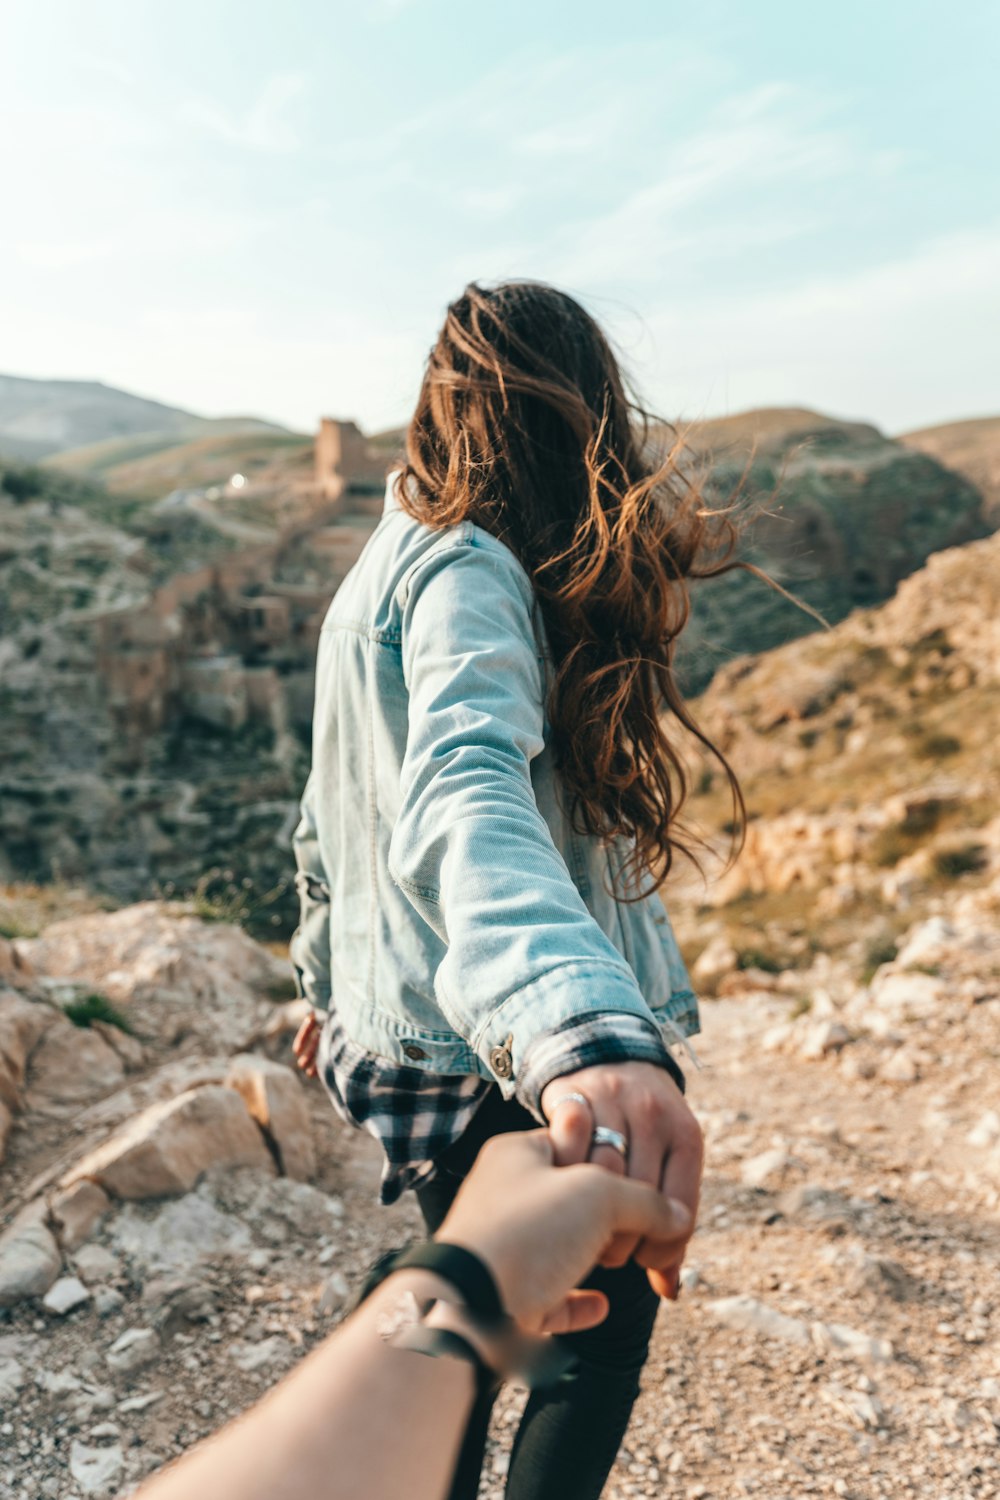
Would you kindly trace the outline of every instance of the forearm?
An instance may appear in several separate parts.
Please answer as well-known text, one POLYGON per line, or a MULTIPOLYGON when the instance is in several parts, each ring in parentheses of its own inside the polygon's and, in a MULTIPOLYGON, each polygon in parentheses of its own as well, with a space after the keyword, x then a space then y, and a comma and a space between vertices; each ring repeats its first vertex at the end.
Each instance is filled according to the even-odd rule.
POLYGON ((394 1274, 288 1378, 251 1411, 143 1487, 138 1500, 187 1500, 194 1494, 229 1500, 354 1500, 364 1494, 384 1500, 444 1500, 474 1397, 475 1375, 470 1364, 451 1358, 434 1359, 389 1345, 378 1335, 377 1320, 409 1290, 419 1298, 445 1295, 445 1284, 425 1271, 394 1274))

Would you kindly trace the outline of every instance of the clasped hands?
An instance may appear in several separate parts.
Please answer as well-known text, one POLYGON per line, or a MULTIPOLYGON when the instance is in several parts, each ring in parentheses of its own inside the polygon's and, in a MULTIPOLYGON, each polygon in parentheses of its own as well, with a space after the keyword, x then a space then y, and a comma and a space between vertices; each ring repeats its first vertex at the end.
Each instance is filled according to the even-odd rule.
POLYGON ((688 1229, 669 1245, 627 1230, 617 1231, 601 1256, 600 1264, 606 1267, 622 1266, 631 1257, 647 1269, 651 1285, 659 1295, 676 1300, 685 1251, 696 1222, 703 1160, 703 1139, 701 1130, 682 1093, 666 1070, 651 1063, 629 1062, 591 1067, 555 1079, 542 1091, 541 1106, 550 1128, 555 1165, 566 1166, 590 1161, 612 1172, 647 1185, 688 1214, 688 1229), (628 1149, 624 1156, 611 1145, 593 1144, 594 1130, 600 1125, 624 1139, 628 1149))

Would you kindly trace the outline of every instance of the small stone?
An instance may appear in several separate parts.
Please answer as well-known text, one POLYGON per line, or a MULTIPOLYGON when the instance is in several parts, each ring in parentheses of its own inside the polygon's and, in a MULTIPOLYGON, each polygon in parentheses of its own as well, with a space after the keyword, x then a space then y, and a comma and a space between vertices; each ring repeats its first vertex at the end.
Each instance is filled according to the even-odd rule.
POLYGON ((832 1019, 825 1019, 810 1028, 800 1049, 800 1055, 807 1059, 818 1059, 841 1050, 852 1041, 851 1033, 843 1023, 832 1019))
POLYGON ((781 1174, 789 1162, 789 1152, 783 1147, 775 1147, 745 1161, 740 1170, 741 1180, 746 1186, 761 1187, 771 1178, 781 1174))
POLYGON ((116 1493, 124 1470, 124 1456, 121 1448, 118 1444, 108 1447, 91 1447, 74 1438, 70 1452, 70 1471, 73 1478, 87 1496, 110 1497, 116 1493))
POLYGON ((251 1373, 266 1366, 283 1367, 287 1360, 291 1347, 287 1339, 280 1336, 274 1336, 253 1344, 237 1342, 231 1345, 228 1352, 231 1360, 243 1373, 251 1373))
POLYGON ((1000 1140, 1000 1114, 995 1110, 990 1109, 983 1114, 968 1135, 967 1139, 969 1144, 977 1148, 988 1148, 1000 1140))
POLYGON ((127 1398, 119 1402, 117 1409, 122 1414, 126 1414, 144 1411, 158 1402, 164 1397, 165 1392, 159 1389, 147 1393, 127 1398))
POLYGON ((884 1080, 903 1084, 918 1081, 919 1071, 913 1058, 905 1048, 899 1048, 878 1068, 878 1076, 884 1080))
POLYGON ((103 1246, 95 1244, 81 1246, 73 1257, 73 1263, 77 1272, 86 1283, 93 1284, 113 1279, 121 1273, 121 1262, 114 1254, 103 1246))
POLYGON ((66 1252, 73 1252, 88 1239, 110 1207, 108 1195, 95 1183, 88 1180, 82 1180, 55 1194, 50 1205, 51 1217, 63 1248, 66 1252))
POLYGON ((724 935, 720 934, 710 942, 695 961, 692 971, 692 976, 698 988, 706 993, 714 993, 722 977, 736 969, 739 961, 737 953, 724 935))
POLYGON ((154 1330, 146 1328, 136 1328, 128 1330, 119 1337, 107 1352, 105 1357, 110 1369, 119 1374, 129 1374, 154 1362, 160 1357, 160 1341, 154 1330))
POLYGON ((698 1266, 683 1266, 680 1273, 680 1287, 686 1291, 693 1291, 704 1283, 698 1266))
POLYGON ((816 1321, 811 1328, 813 1341, 818 1348, 846 1354, 848 1356, 886 1363, 894 1358, 894 1350, 891 1342, 841 1324, 827 1324, 816 1321))
POLYGON ((43 1221, 44 1205, 32 1205, 23 1211, 0 1237, 0 1307, 12 1306, 30 1298, 43 1295, 57 1278, 62 1268, 62 1260, 58 1245, 43 1221))
POLYGON ((114 1288, 106 1287, 100 1287, 94 1292, 93 1303, 95 1311, 99 1317, 103 1319, 114 1315, 120 1311, 124 1305, 125 1300, 122 1294, 114 1288))
POLYGON ((59 1398, 74 1394, 81 1389, 81 1381, 73 1370, 64 1368, 56 1371, 41 1369, 35 1374, 35 1382, 39 1389, 51 1396, 59 1398))
POLYGON ((317 1310, 322 1314, 329 1314, 342 1304, 349 1291, 348 1283, 342 1273, 334 1271, 324 1281, 317 1304, 317 1310))
POLYGON ((90 1293, 85 1285, 75 1276, 67 1276, 58 1279, 53 1285, 43 1299, 43 1306, 50 1312, 58 1316, 64 1316, 90 1299, 90 1293))
POLYGON ((789 1316, 746 1294, 715 1300, 708 1303, 708 1308, 718 1320, 731 1327, 741 1330, 759 1333, 767 1337, 807 1346, 811 1340, 807 1323, 789 1316))
POLYGON ((12 1401, 24 1384, 25 1376, 23 1367, 19 1360, 12 1356, 0 1356, 0 1407, 12 1401))

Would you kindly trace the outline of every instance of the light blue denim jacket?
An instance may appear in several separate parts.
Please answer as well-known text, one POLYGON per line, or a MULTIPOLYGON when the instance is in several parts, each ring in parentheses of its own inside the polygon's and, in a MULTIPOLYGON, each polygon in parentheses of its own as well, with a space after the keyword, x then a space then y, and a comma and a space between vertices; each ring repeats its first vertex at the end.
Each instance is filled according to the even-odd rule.
POLYGON ((398 508, 390 475, 382 520, 330 605, 319 640, 312 763, 295 840, 301 919, 290 949, 304 992, 318 1011, 332 1003, 350 1040, 375 1055, 440 1074, 479 1074, 512 1096, 533 1044, 545 1038, 545 1067, 532 1073, 537 1090, 560 1073, 556 1035, 574 1021, 611 1013, 642 1017, 668 1044, 698 1031, 697 1005, 663 903, 653 891, 637 903, 622 903, 624 845, 576 833, 560 803, 545 713, 548 652, 529 577, 507 546, 471 522, 434 532, 398 508))

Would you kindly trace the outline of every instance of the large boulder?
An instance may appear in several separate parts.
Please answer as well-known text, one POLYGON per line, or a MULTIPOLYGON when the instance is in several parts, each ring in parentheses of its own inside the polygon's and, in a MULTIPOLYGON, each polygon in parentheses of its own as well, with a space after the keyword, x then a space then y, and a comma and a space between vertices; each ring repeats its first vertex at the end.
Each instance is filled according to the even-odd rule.
POLYGON ((91 986, 127 1012, 140 1010, 142 1018, 136 1029, 172 1038, 180 1028, 229 1046, 238 1045, 262 1022, 270 1008, 266 998, 280 981, 287 982, 287 966, 237 926, 203 921, 180 906, 148 901, 118 911, 71 918, 54 923, 37 939, 18 941, 17 951, 50 978, 91 986))
POLYGON ((32 1054, 28 1079, 28 1107, 47 1113, 61 1113, 78 1104, 87 1103, 119 1086, 124 1079, 125 1067, 117 1052, 94 1030, 75 1026, 63 1016, 55 1016, 32 1054))
POLYGON ((114 1199, 158 1198, 186 1193, 212 1166, 252 1166, 273 1174, 275 1167, 261 1132, 249 1114, 238 1092, 217 1084, 191 1090, 142 1112, 96 1149, 79 1160, 62 1179, 62 1188, 84 1179, 95 1182, 114 1199))
POLYGON ((12 990, 0 990, 0 1162, 3 1157, 15 1113, 23 1104, 23 1088, 29 1060, 47 1028, 56 1018, 48 1007, 30 1001, 12 990))
POLYGON ((305 1181, 311 1179, 315 1171, 315 1155, 309 1111, 304 1091, 298 1079, 289 1067, 256 1054, 244 1054, 233 1058, 226 1080, 227 1085, 239 1092, 250 1114, 267 1134, 278 1155, 281 1168, 288 1176, 305 1181))
POLYGON ((0 1237, 0 1307, 7 1307, 30 1298, 44 1295, 58 1278, 62 1268, 62 1258, 57 1242, 45 1222, 44 1203, 30 1204, 0 1237))

